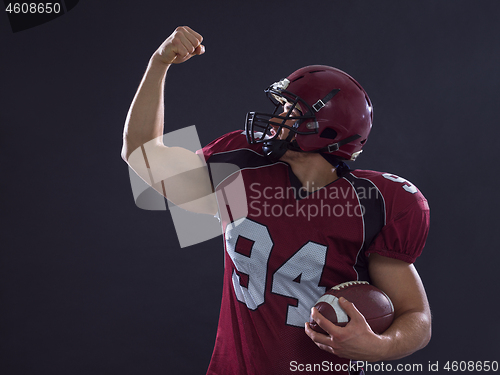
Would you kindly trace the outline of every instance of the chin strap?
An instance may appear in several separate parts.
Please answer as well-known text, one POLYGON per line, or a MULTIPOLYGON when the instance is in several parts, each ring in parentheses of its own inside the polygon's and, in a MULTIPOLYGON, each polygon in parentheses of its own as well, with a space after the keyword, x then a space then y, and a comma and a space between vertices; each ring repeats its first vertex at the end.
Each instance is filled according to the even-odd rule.
POLYGON ((327 102, 331 100, 340 90, 341 89, 335 89, 328 93, 323 99, 319 99, 315 104, 311 105, 315 112, 317 112, 325 106, 327 102))
MULTIPOLYGON (((263 151, 267 158, 268 157, 270 161, 275 162, 279 160, 286 152, 288 150, 300 152, 306 152, 301 149, 300 148, 295 140, 291 140, 292 136, 289 135, 286 140, 276 140, 264 142, 263 147, 263 151)), ((349 143, 361 137, 358 133, 336 143, 327 146, 320 149, 313 150, 307 152, 315 153, 331 153, 339 150, 339 148, 345 144, 349 143)))
POLYGON ((290 147, 292 140, 295 134, 291 130, 285 140, 274 140, 268 141, 263 143, 263 151, 266 157, 272 162, 277 162, 286 152, 290 147))
MULTIPOLYGON (((349 137, 336 143, 326 146, 322 148, 310 151, 306 151, 308 152, 317 153, 331 153, 339 150, 340 147, 357 139, 361 137, 358 133, 354 135, 349 137)), ((303 152, 307 152, 300 149, 300 148, 296 140, 293 140, 290 144, 289 149, 294 151, 303 152)))
POLYGON ((358 134, 354 134, 356 135, 351 136, 340 141, 317 150, 312 151, 315 152, 324 152, 331 153, 339 150, 340 147, 357 139, 362 137, 358 134))

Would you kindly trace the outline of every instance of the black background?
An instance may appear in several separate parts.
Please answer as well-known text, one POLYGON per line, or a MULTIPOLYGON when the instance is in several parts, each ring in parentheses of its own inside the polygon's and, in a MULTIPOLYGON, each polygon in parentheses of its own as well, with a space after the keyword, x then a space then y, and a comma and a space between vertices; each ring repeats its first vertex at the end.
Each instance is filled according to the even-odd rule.
POLYGON ((414 182, 428 199, 431 207, 431 230, 425 251, 416 264, 426 287, 433 312, 433 337, 428 347, 398 363, 439 363, 441 370, 446 361, 499 361, 498 288, 498 142, 500 2, 494 0, 344 1, 181 1, 139 1, 82 1, 70 12, 46 24, 17 33, 11 31, 6 13, 0 17, 1 156, 2 234, 0 260, 0 372, 4 374, 204 374, 208 365, 215 338, 222 284, 223 256, 221 237, 180 250, 169 212, 139 210, 133 200, 126 164, 120 158, 122 131, 126 113, 151 54, 178 25, 188 25, 205 37, 206 54, 170 69, 166 88, 166 131, 196 124, 202 145, 230 130, 242 128, 246 111, 270 109, 262 89, 302 66, 312 64, 334 65, 354 76, 368 92, 374 104, 374 127, 364 152, 353 167, 393 172, 414 182))

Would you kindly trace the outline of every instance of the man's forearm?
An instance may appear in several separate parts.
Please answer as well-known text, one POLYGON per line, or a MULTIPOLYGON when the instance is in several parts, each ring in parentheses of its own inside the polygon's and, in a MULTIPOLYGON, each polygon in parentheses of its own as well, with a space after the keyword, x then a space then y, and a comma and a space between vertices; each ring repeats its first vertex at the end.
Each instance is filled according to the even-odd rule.
POLYGON ((382 336, 384 344, 380 348, 382 351, 380 360, 394 360, 402 358, 411 354, 425 347, 431 338, 431 322, 430 313, 423 312, 411 311, 403 314, 396 319, 391 326, 382 336))
POLYGON ((160 61, 153 55, 130 107, 126 120, 123 136, 122 158, 126 161, 133 151, 147 142, 155 138, 160 139, 163 134, 164 112, 164 85, 166 73, 170 65, 160 61))

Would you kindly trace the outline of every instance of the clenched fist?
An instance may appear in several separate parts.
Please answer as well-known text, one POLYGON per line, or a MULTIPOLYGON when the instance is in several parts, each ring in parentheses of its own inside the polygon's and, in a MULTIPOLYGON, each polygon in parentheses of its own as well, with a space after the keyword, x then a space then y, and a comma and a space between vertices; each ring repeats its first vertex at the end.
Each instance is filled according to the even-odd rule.
POLYGON ((167 64, 178 64, 186 61, 195 55, 200 55, 205 52, 205 48, 202 44, 203 37, 192 29, 186 26, 182 26, 175 29, 175 30, 162 44, 157 50, 153 56, 153 58, 167 64))

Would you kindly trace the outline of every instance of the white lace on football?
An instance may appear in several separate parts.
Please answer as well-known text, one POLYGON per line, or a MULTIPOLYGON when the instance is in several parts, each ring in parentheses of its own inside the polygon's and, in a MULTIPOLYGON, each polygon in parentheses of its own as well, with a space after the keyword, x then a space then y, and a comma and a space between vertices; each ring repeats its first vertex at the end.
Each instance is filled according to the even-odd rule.
POLYGON ((345 282, 337 285, 331 288, 331 289, 335 290, 339 290, 349 286, 354 285, 369 284, 368 282, 364 281, 348 281, 350 282, 345 282))

